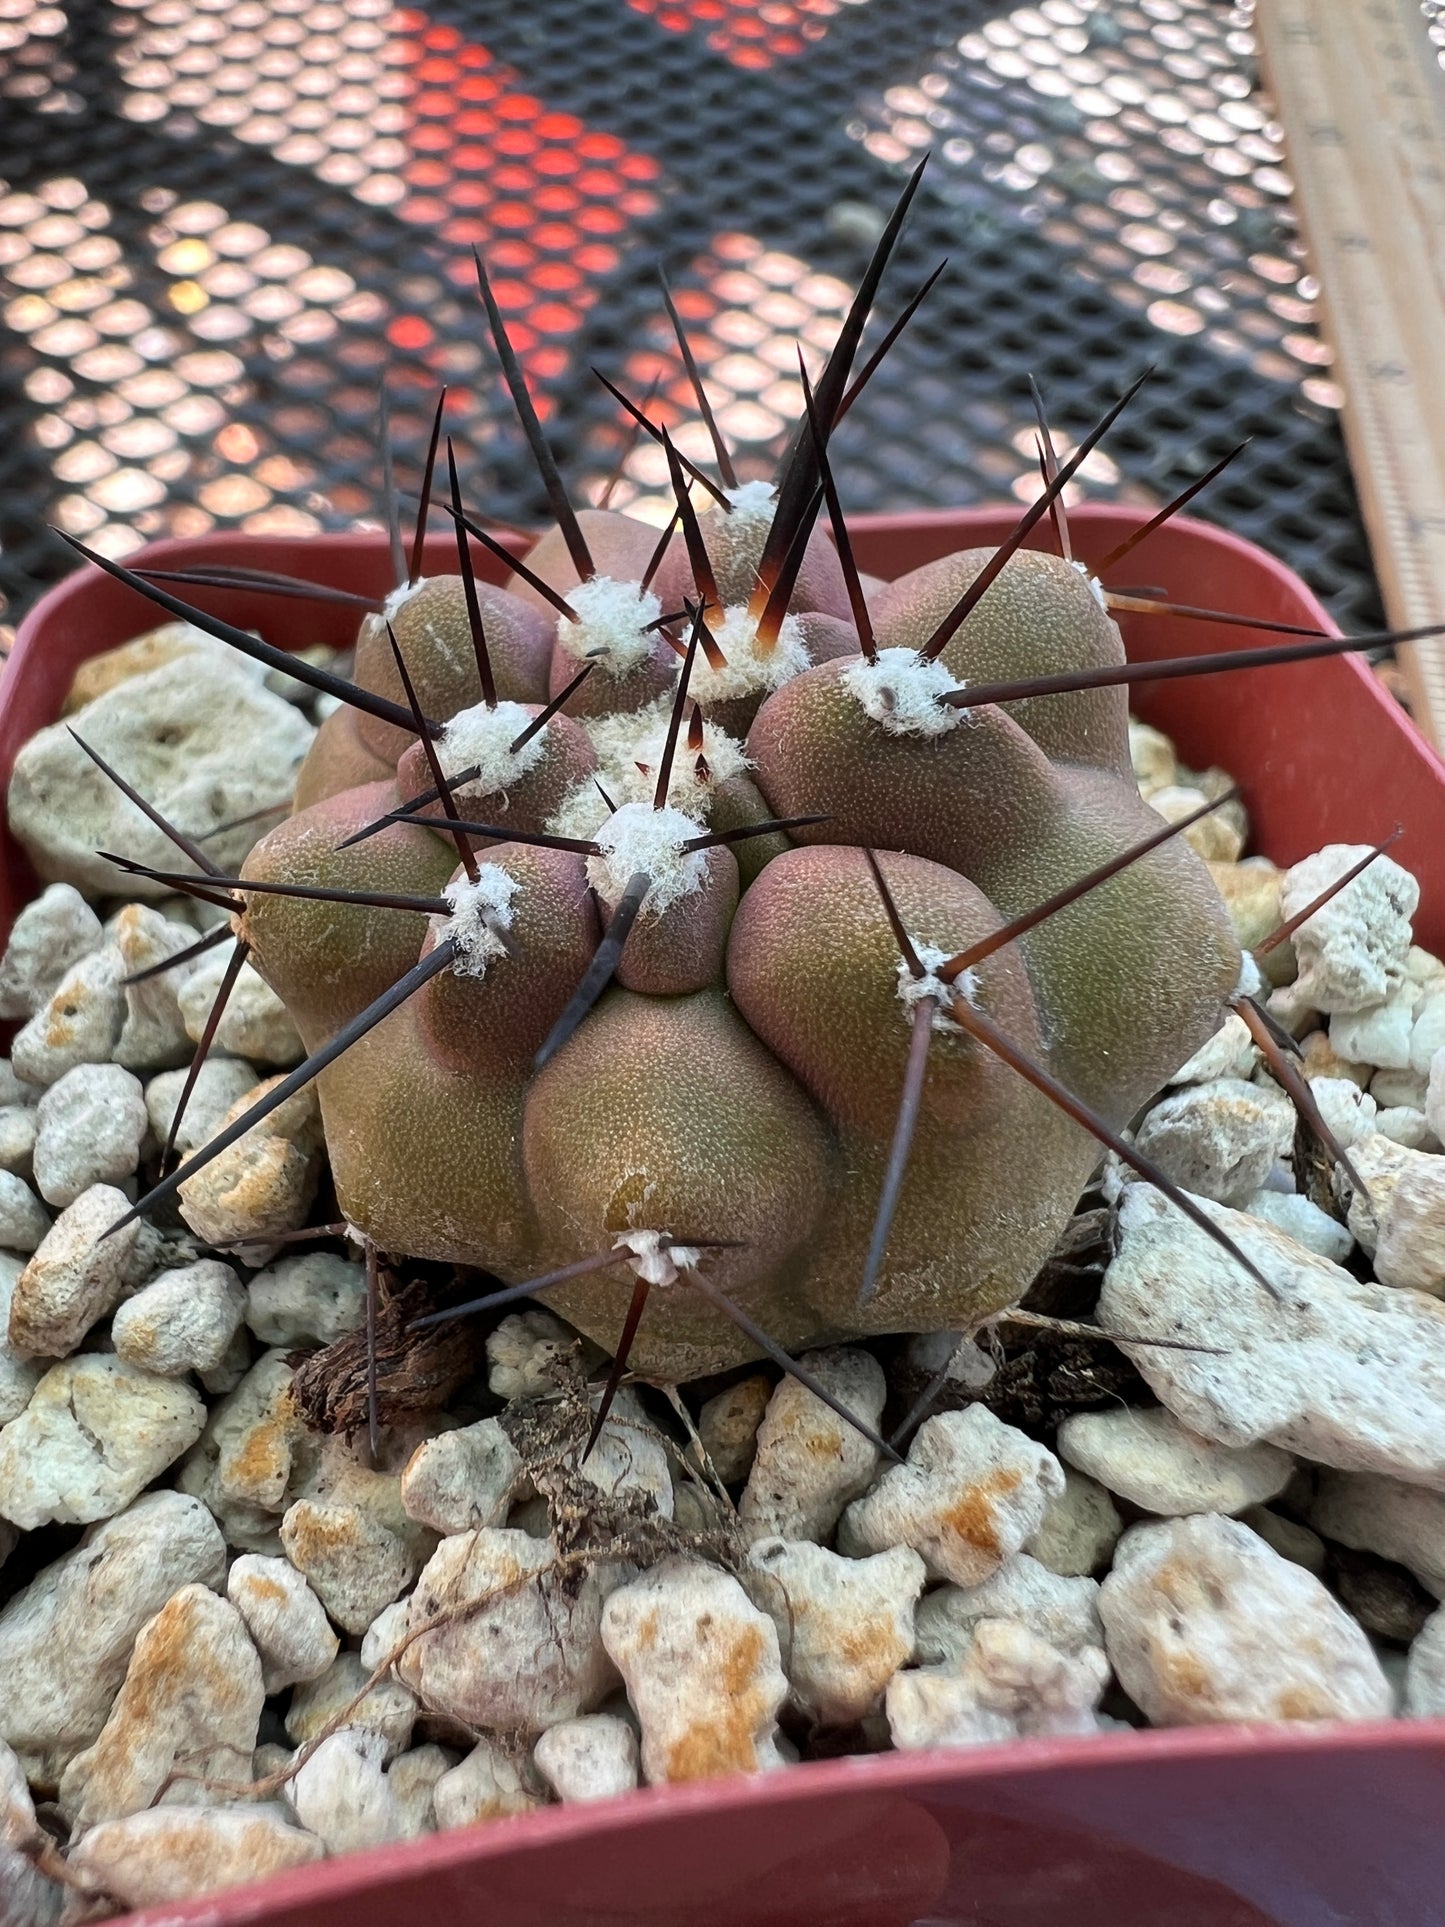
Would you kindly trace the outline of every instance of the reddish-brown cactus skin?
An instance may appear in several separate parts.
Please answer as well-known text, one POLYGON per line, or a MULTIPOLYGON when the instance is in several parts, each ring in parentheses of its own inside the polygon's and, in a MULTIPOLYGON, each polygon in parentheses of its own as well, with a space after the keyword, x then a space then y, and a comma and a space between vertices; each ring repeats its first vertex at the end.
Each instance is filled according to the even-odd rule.
MULTIPOLYGON (((388 1250, 479 1265, 512 1284, 601 1252, 637 1228, 736 1245, 704 1254, 706 1276, 790 1349, 872 1332, 955 1329, 1016 1301, 1057 1235, 1099 1154, 1092 1138, 995 1056, 957 1028, 934 1029, 917 1131, 876 1295, 861 1309, 857 1299, 912 1033, 895 943, 862 850, 874 849, 911 939, 935 957, 960 950, 1158 829, 1130 776, 1122 690, 1060 696, 968 713, 941 735, 891 734, 867 714, 848 680, 860 656, 838 555, 815 533, 791 598, 815 664, 773 690, 707 706, 709 724, 747 726, 747 767, 730 766, 700 795, 699 827, 715 831, 811 812, 828 821, 708 850, 694 886, 657 912, 645 900, 609 990, 539 1072, 532 1057, 573 994, 612 909, 593 898, 583 854, 495 843, 478 854, 512 879, 510 946, 476 976, 442 974, 323 1073, 319 1084, 339 1202, 351 1221, 388 1250)), ((958 989, 1022 1050, 1118 1127, 1215 1028, 1242 966, 1227 914, 1204 865, 1176 839, 989 958, 958 989)), ((430 782, 419 752, 393 724, 330 722, 302 776, 307 806, 256 846, 246 874, 433 897, 460 874, 453 840, 429 828, 396 826, 342 851, 339 842, 430 782), (373 781, 381 757, 401 759, 399 774, 373 781)), ((314 1048, 416 963, 444 929, 424 915, 253 896, 243 921, 258 961, 314 1048)), ((1123 659, 1119 636, 1084 575, 1057 557, 1016 555, 945 648, 945 667, 974 682, 1123 659)), ((471 818, 542 829, 561 792, 542 772, 565 768, 591 796, 589 722, 646 708, 676 686, 678 656, 664 644, 622 677, 600 666, 548 730, 544 757, 503 796, 464 799, 471 818)), ((423 709, 440 722, 480 698, 459 578, 444 578, 403 600, 396 625, 423 709)), ((502 698, 535 708, 578 670, 545 598, 527 584, 488 592, 483 614, 502 698)), ((631 1358, 635 1369, 680 1380, 750 1357, 751 1343, 685 1281, 653 1291, 631 1358)), ((878 649, 918 650, 987 558, 977 553, 947 558, 870 593, 878 649)), ((699 518, 724 606, 750 598, 767 517, 710 509, 699 518)), ((615 1343, 636 1278, 621 1262, 548 1293, 555 1307, 603 1345, 615 1343)), ((657 530, 592 510, 579 518, 598 574, 636 582, 656 548, 657 530)), ((653 585, 665 610, 698 593, 682 536, 671 541, 653 585)), ((538 541, 528 564, 564 598, 579 582, 568 548, 556 530, 538 541)), ((402 693, 373 623, 357 679, 395 698, 402 693)), ((696 757, 679 743, 674 778, 696 757)))

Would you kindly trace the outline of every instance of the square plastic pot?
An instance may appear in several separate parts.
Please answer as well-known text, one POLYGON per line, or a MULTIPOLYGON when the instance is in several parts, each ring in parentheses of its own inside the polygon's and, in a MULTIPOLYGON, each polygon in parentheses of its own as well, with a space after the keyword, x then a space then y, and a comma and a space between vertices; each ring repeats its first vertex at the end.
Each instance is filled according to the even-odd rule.
MULTIPOLYGON (((129 1927, 392 1927, 422 1911, 449 1927, 1077 1927, 1324 1927, 1324 1923, 1437 1927, 1445 1878, 1445 1720, 1353 1725, 1179 1729, 812 1763, 772 1775, 649 1790, 591 1807, 557 1808, 330 1862, 254 1886, 129 1916, 129 1927)), ((1416 935, 1429 949, 1445 950, 1445 766, 1359 660, 1345 658, 1140 687, 1134 710, 1169 734, 1192 767, 1222 764, 1240 783, 1259 850, 1286 864, 1331 841, 1369 843, 1404 825, 1395 853, 1423 886, 1416 935)), ((65 579, 25 620, 0 687, 0 777, 6 785, 20 744, 54 717, 80 662, 156 624, 153 608, 98 570, 65 579)), ((1133 551, 1130 577, 1166 586, 1171 600, 1333 630, 1327 616, 1299 578, 1250 543, 1180 517, 1133 551)), ((165 566, 237 561, 382 594, 390 585, 385 539, 366 533, 305 539, 219 535, 154 545, 144 556, 165 566)), ((852 530, 861 568, 891 578, 951 550, 997 542, 1018 511, 1003 509, 860 518, 852 530)), ((287 647, 349 641, 355 617, 343 607, 195 590, 193 599, 287 647)), ((1124 618, 1130 656, 1150 659, 1267 643, 1267 635, 1171 618, 1124 618)), ((1136 510, 1095 504, 1070 515, 1076 549, 1085 561, 1102 555, 1141 519, 1136 510)), ((0 937, 36 885, 7 828, 0 829, 0 937)), ((455 566, 450 537, 428 543, 429 569, 455 566)))

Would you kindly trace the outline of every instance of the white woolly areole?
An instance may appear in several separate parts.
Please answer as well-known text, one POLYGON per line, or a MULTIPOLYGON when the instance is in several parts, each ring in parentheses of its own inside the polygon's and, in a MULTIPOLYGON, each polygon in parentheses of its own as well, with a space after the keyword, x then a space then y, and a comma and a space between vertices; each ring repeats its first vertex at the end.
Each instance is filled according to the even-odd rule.
POLYGON ((1264 977, 1252 953, 1248 951, 1243 951, 1241 970, 1239 981, 1230 1001, 1235 1004, 1245 998, 1252 998, 1258 996, 1264 987, 1264 977))
POLYGON ((1076 559, 1069 565, 1082 575, 1098 605, 1108 613, 1108 607, 1106 593, 1102 583, 1092 574, 1087 565, 1076 559))
POLYGON ((489 962, 507 952, 497 930, 510 928, 512 922, 511 901, 517 888, 516 880, 497 864, 482 864, 476 883, 463 877, 447 885, 442 893, 453 911, 438 934, 455 939, 457 948, 453 969, 459 976, 484 977, 489 962))
POLYGON ((700 888, 706 865, 705 852, 684 850, 682 845, 705 832, 699 822, 675 809, 654 810, 649 804, 639 802, 621 806, 595 833, 603 854, 587 858, 587 878, 599 895, 612 907, 621 899, 632 876, 643 871, 653 880, 644 905, 654 916, 700 888))
POLYGON ((756 622, 743 604, 725 609, 720 622, 714 614, 709 617, 709 630, 726 658, 726 666, 714 670, 699 648, 689 680, 689 693, 704 705, 776 689, 812 664, 803 630, 795 615, 784 615, 774 649, 764 654, 758 647, 756 622))
POLYGON ((436 747, 443 771, 450 777, 462 770, 476 766, 480 775, 458 788, 457 795, 487 796, 507 790, 538 762, 545 749, 546 728, 536 733, 515 753, 509 745, 535 719, 522 704, 508 701, 489 707, 483 703, 460 711, 447 722, 436 747))
POLYGON ((621 1234, 615 1241, 614 1249, 629 1255, 627 1260, 637 1277, 651 1285, 665 1287, 674 1284, 682 1271, 696 1268, 701 1254, 697 1248, 677 1244, 663 1245, 665 1234, 654 1229, 646 1229, 621 1234))
POLYGON ((566 600, 581 619, 578 623, 558 615, 557 636, 565 652, 580 660, 596 656, 600 672, 618 677, 644 663, 652 654, 656 641, 648 626, 662 614, 661 603, 650 590, 642 590, 637 582, 623 582, 601 575, 567 590, 566 600))
MULTIPOLYGON (((673 698, 665 695, 642 711, 613 713, 578 719, 590 739, 598 760, 597 780, 619 806, 628 802, 651 803, 669 728, 673 698)), ((702 753, 708 773, 698 776, 695 752, 687 747, 685 724, 672 763, 668 800, 673 808, 698 819, 705 819, 715 786, 752 768, 740 742, 716 725, 704 721, 702 753)), ((552 834, 593 838, 611 813, 590 775, 573 789, 546 824, 552 834)))
POLYGON ((381 616, 383 620, 393 622, 402 607, 426 585, 428 578, 419 577, 413 582, 403 582, 389 592, 382 605, 381 616))
POLYGON ((912 649, 891 648, 880 651, 873 663, 861 658, 844 672, 842 682, 871 719, 892 735, 940 737, 957 728, 968 717, 966 708, 942 703, 938 698, 964 685, 940 660, 922 661, 912 649))
POLYGON ((977 975, 971 968, 963 971, 949 984, 936 974, 952 953, 914 939, 914 949, 924 969, 923 977, 915 977, 904 960, 900 959, 897 968, 897 994, 910 1012, 923 998, 934 998, 938 1005, 932 1020, 933 1030, 959 1033, 961 1029, 950 1014, 953 997, 960 996, 971 1006, 977 1003, 977 975))
POLYGON ((764 521, 770 525, 776 508, 776 493, 772 483, 761 480, 752 480, 725 491, 733 515, 747 521, 764 521))

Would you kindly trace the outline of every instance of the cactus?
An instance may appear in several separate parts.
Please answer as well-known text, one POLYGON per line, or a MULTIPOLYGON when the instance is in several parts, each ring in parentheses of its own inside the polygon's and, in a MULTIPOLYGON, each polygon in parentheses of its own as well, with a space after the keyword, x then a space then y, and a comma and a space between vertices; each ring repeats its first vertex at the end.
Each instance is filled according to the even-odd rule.
MULTIPOLYGON (((933 282, 930 278, 850 388, 859 340, 917 176, 890 223, 772 484, 737 480, 677 325, 722 478, 714 481, 617 389, 635 423, 665 446, 677 507, 669 530, 569 504, 479 262, 492 335, 552 507, 553 524, 522 557, 467 514, 449 444, 445 502, 457 539, 457 573, 423 578, 419 566, 443 415, 438 407, 410 563, 393 528, 397 587, 362 617, 352 683, 291 660, 113 561, 91 558, 169 609, 340 697, 303 768, 294 812, 226 879, 176 832, 190 869, 153 875, 233 908, 239 945, 283 998, 311 1054, 230 1136, 317 1076, 337 1197, 348 1222, 383 1251, 474 1266, 501 1282, 478 1307, 538 1293, 624 1366, 673 1382, 863 1334, 965 1329, 1017 1302, 1066 1221, 1105 1143, 1147 1172, 1232 1253, 1228 1238, 1131 1148, 1120 1129, 1237 1002, 1278 1057, 1225 910, 1202 861, 1137 796, 1127 746, 1126 684, 1142 675, 1195 672, 1200 661, 1129 667, 1110 608, 1168 606, 1110 595, 1070 554, 1061 491, 1124 401, 1061 466, 1041 418, 1042 493, 1001 550, 955 553, 884 585, 859 577, 827 455, 828 437, 933 282), (1021 545, 1049 514, 1061 554, 1021 545), (505 571, 506 587, 477 578, 475 547, 505 571)), ((1334 637, 1203 659, 1217 669, 1368 645, 1334 637)), ((135 1210, 162 1202, 228 1140, 223 1135, 160 1182, 135 1210)))

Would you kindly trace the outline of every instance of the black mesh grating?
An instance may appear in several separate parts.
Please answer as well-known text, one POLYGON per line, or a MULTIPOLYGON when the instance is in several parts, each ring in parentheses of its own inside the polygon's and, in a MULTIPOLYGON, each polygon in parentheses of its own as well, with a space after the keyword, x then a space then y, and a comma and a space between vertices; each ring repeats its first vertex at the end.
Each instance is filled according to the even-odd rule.
MULTIPOLYGON (((473 499, 510 518, 539 513, 536 487, 482 346, 469 249, 483 246, 571 481, 595 497, 621 449, 622 422, 589 371, 595 362, 674 419, 691 414, 653 275, 665 263, 743 474, 765 473, 799 404, 794 343, 823 350, 906 168, 927 145, 935 156, 883 304, 890 313, 945 253, 952 267, 839 436, 836 460, 847 505, 858 510, 960 504, 1031 491, 1035 475, 1026 371, 1036 373, 1065 444, 1146 361, 1158 376, 1083 475, 1084 492, 1156 502, 1247 435, 1251 446, 1200 506, 1299 568, 1348 627, 1379 617, 1271 109, 1255 82, 1248 8, 1219 0, 1049 0, 1014 10, 970 0, 448 0, 423 13, 368 0, 5 0, 0 19, 0 589, 9 622, 69 564, 47 521, 117 553, 160 533, 337 526, 377 514, 372 424, 385 369, 403 454, 418 452, 440 379, 473 499)), ((642 446, 630 458, 613 500, 660 519, 666 478, 659 452, 642 446)))

